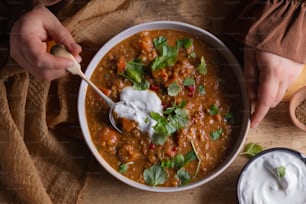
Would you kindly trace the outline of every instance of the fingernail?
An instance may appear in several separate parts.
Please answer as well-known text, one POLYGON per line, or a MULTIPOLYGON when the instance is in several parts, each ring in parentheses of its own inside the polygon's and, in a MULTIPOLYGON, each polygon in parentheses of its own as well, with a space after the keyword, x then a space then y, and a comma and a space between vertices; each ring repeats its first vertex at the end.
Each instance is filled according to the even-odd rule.
POLYGON ((71 46, 73 50, 80 52, 82 49, 80 45, 76 43, 72 43, 71 46))
POLYGON ((70 60, 65 62, 65 66, 66 68, 70 67, 74 65, 74 62, 70 60))
POLYGON ((257 128, 258 124, 257 122, 253 122, 251 126, 252 129, 253 127, 253 129, 257 128))
POLYGON ((82 57, 80 56, 76 56, 75 58, 78 63, 81 63, 82 61, 82 57))

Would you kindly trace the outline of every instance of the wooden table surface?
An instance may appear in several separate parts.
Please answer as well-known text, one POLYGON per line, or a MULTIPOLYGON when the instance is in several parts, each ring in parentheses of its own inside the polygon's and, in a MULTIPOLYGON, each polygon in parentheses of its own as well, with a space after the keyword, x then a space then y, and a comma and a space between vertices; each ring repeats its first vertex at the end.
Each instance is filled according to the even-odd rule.
MULTIPOLYGON (((193 0, 188 1, 184 0, 170 0, 166 1, 162 0, 150 1, 133 0, 129 1, 117 0, 113 0, 99 1, 94 1, 98 6, 94 5, 68 24, 68 27, 79 41, 83 41, 88 45, 96 42, 100 43, 99 39, 94 32, 98 32, 98 28, 108 33, 99 32, 105 37, 110 37, 124 28, 117 29, 116 25, 126 27, 130 25, 153 20, 174 20, 187 22, 198 26, 208 30, 217 35, 222 35, 222 28, 225 18, 228 16, 229 12, 239 1, 219 0, 212 1, 204 0, 199 1, 193 0), (88 27, 93 28, 94 22, 98 25, 90 32, 94 33, 78 32, 88 27), (93 6, 95 10, 91 20, 89 15, 93 6), (103 18, 99 19, 96 12, 100 12, 103 18), (116 24, 110 20, 116 19, 116 24), (99 4, 103 4, 101 8, 98 8, 99 4), (108 26, 105 30, 103 26, 108 26)), ((169 204, 190 203, 194 204, 201 203, 215 204, 228 203, 237 203, 236 196, 236 184, 239 173, 247 160, 244 156, 238 156, 228 169, 218 177, 206 184, 191 190, 172 193, 158 193, 142 191, 129 186, 117 180, 107 172, 93 159, 92 168, 89 172, 85 187, 80 196, 80 204, 93 204, 98 203, 115 204, 119 203, 130 204, 130 203, 155 204, 165 203, 169 204)), ((255 129, 250 129, 247 136, 247 142, 253 142, 262 145, 265 149, 275 147, 283 147, 292 148, 306 154, 306 134, 298 129, 291 123, 288 112, 288 103, 284 102, 271 110, 261 124, 255 129)))

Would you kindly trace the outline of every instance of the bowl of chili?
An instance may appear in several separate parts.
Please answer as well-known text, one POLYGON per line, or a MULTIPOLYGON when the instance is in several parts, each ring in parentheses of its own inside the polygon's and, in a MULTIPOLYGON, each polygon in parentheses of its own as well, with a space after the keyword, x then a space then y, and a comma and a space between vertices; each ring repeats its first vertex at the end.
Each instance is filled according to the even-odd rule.
POLYGON ((108 120, 109 107, 89 88, 85 82, 81 82, 78 99, 78 111, 80 124, 86 143, 96 159, 109 173, 124 183, 142 190, 158 192, 171 192, 187 190, 204 184, 218 176, 233 162, 243 145, 249 128, 249 121, 250 109, 246 91, 246 86, 241 67, 234 56, 224 43, 212 34, 200 28, 186 23, 171 21, 154 21, 133 26, 116 35, 100 48, 87 67, 85 74, 107 95, 115 101, 123 101, 125 105, 117 108, 117 113, 124 132, 120 133, 112 128, 108 120))

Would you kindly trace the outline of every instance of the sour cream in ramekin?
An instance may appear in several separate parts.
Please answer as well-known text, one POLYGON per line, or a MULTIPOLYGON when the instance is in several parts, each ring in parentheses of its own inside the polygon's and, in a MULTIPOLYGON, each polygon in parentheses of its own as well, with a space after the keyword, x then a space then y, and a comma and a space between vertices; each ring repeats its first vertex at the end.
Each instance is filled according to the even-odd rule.
POLYGON ((306 170, 305 159, 299 152, 284 148, 276 148, 274 149, 266 150, 248 162, 244 168, 239 178, 237 192, 238 199, 240 204, 306 204, 306 170))

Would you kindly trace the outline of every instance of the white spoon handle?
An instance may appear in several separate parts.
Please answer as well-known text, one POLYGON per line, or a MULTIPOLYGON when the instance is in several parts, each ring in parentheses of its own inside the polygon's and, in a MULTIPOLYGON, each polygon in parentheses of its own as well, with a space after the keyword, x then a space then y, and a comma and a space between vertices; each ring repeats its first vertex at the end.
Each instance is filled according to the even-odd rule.
POLYGON ((101 96, 105 101, 108 105, 110 107, 114 105, 114 102, 108 97, 93 83, 89 80, 81 70, 81 66, 80 65, 70 53, 61 45, 56 45, 52 47, 51 52, 53 55, 57 56, 64 57, 72 59, 74 63, 71 67, 67 68, 67 72, 68 70, 71 74, 80 76, 83 80, 84 80, 101 96))

